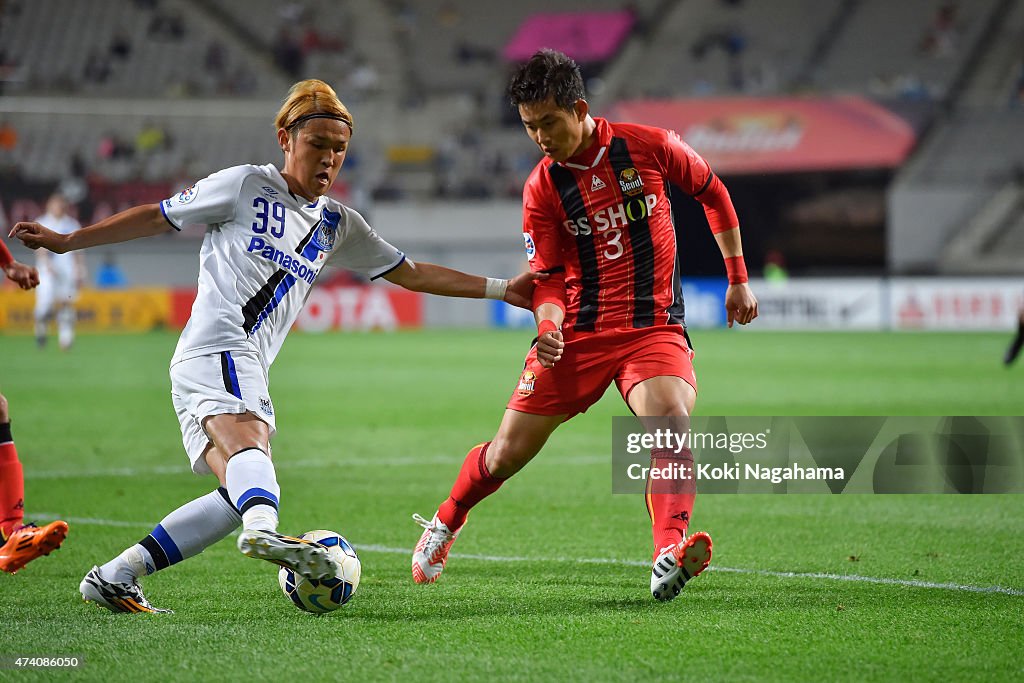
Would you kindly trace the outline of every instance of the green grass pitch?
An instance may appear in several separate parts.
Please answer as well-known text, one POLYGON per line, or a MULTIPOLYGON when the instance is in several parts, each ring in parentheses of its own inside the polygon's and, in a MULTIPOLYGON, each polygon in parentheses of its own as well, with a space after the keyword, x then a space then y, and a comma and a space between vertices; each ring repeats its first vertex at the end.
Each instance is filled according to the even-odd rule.
MULTIPOLYGON (((1024 674, 1020 651, 1024 610, 1024 496, 698 496, 692 529, 707 529, 715 539, 713 567, 670 604, 658 604, 648 595, 650 532, 641 497, 610 495, 610 417, 627 413, 614 390, 586 414, 561 428, 538 459, 473 513, 440 583, 422 588, 411 583, 408 555, 419 535, 410 513, 430 514, 445 495, 467 449, 492 435, 520 369, 529 333, 450 330, 392 334, 293 335, 271 373, 279 430, 273 449, 282 488, 282 531, 331 528, 345 534, 361 553, 364 579, 353 601, 337 613, 320 618, 300 612, 279 592, 273 567, 240 556, 228 538, 194 559, 144 580, 148 598, 174 615, 114 615, 81 602, 76 586, 86 571, 144 536, 170 509, 213 488, 214 481, 190 475, 169 398, 168 366, 175 335, 82 336, 72 353, 36 349, 28 337, 0 337, 4 357, 0 385, 11 401, 15 437, 26 472, 28 516, 45 522, 58 513, 72 524, 65 547, 14 576, 0 575, 0 655, 81 655, 85 664, 68 678, 107 681, 276 680, 555 680, 816 681, 1019 680, 1024 674), (971 592, 996 585, 1007 592, 971 592)), ((1006 370, 999 363, 1009 334, 788 334, 695 331, 702 414, 907 415, 1015 415, 1024 408, 1024 366, 1006 370)), ((0 681, 42 678, 0 669, 0 681)))

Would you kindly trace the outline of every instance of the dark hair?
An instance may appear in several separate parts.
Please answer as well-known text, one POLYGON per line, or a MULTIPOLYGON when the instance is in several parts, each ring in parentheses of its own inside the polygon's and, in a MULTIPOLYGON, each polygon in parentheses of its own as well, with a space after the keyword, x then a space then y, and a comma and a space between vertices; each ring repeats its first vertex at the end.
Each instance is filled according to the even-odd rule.
POLYGON ((566 110, 571 110, 577 100, 586 98, 581 71, 576 62, 563 53, 550 49, 542 49, 537 52, 526 62, 517 68, 510 81, 507 92, 513 107, 521 105, 542 102, 552 96, 557 106, 566 110))

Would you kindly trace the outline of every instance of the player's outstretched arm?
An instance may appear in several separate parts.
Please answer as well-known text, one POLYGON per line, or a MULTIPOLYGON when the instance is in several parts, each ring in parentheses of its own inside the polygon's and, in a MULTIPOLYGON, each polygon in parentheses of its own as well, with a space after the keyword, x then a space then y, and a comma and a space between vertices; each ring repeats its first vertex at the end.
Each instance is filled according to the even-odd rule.
POLYGON ((24 245, 32 249, 44 248, 55 253, 63 253, 103 245, 122 242, 163 233, 172 227, 162 214, 159 204, 137 206, 116 214, 100 222, 65 235, 57 233, 35 222, 19 222, 10 230, 9 237, 20 239, 24 245))
POLYGON ((402 264, 383 277, 390 282, 412 291, 453 297, 498 299, 522 308, 530 308, 536 273, 523 273, 509 280, 502 280, 473 275, 430 263, 416 263, 407 258, 402 264))

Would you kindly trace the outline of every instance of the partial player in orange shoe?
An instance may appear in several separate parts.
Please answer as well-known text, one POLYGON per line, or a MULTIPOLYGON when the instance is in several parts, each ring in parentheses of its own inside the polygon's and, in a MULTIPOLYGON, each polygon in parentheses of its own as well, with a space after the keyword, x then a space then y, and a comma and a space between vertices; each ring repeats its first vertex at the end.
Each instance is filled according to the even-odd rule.
POLYGON ((34 524, 23 525, 15 530, 0 549, 0 570, 13 574, 38 557, 48 555, 53 551, 60 548, 68 532, 68 526, 66 522, 58 520, 40 528, 34 524))
MULTIPOLYGON (((24 567, 27 563, 60 547, 68 532, 68 525, 62 521, 56 521, 43 527, 23 524, 24 500, 23 472, 12 437, 8 403, 6 398, 0 393, 0 538, 4 543, 0 550, 0 570, 13 573, 24 567)), ((0 266, 6 277, 27 291, 39 285, 39 276, 36 269, 14 260, 6 246, 0 241, 0 266)))

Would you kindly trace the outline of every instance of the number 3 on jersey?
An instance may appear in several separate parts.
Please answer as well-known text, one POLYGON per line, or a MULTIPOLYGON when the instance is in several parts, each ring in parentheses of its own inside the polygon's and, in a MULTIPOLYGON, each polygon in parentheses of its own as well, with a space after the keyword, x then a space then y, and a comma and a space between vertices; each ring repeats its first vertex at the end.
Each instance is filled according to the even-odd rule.
POLYGON ((622 230, 614 228, 608 230, 607 248, 603 253, 607 259, 612 260, 619 258, 624 252, 624 247, 620 241, 622 230))
POLYGON ((277 238, 283 237, 285 229, 285 221, 286 215, 284 206, 278 202, 269 203, 263 196, 256 196, 253 201, 253 207, 256 211, 256 220, 252 225, 253 232, 257 234, 267 233, 269 223, 270 234, 277 238))

